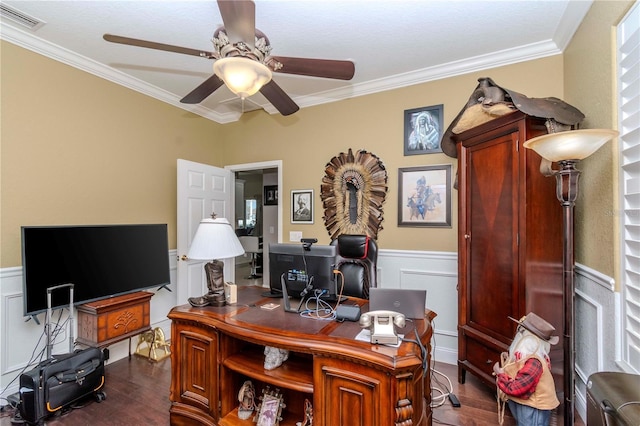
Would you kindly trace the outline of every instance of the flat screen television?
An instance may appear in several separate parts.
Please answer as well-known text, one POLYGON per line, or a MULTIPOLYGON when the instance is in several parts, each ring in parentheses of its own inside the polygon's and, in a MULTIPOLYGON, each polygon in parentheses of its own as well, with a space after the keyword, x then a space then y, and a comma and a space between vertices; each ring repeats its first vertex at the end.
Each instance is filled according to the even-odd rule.
MULTIPOLYGON (((167 224, 136 224, 131 225, 47 226, 25 226, 21 228, 22 242, 24 316, 34 315, 47 310, 47 288, 63 284, 74 284, 74 305, 155 287, 163 287, 170 283, 167 224)), ((69 290, 61 290, 52 293, 52 308, 69 306, 69 290)))
MULTIPOLYGON (((305 249, 303 245, 279 243, 270 243, 269 248, 269 281, 270 291, 266 294, 275 297, 282 297, 282 283, 286 283, 288 295, 298 299, 308 283, 315 289, 326 290, 324 297, 331 299, 336 297, 336 285, 333 271, 337 252, 335 246, 325 245, 312 245, 305 249)), ((309 296, 314 294, 310 291, 309 296)))

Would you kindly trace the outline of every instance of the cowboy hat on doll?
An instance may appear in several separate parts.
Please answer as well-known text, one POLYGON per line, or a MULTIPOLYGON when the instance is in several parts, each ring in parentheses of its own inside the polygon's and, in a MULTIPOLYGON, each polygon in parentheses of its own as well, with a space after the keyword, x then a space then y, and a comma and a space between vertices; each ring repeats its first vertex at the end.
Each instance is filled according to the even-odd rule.
POLYGON ((517 422, 518 426, 549 426, 551 413, 560 403, 556 395, 554 382, 550 370, 551 366, 549 356, 551 345, 558 344, 559 337, 551 334, 556 331, 554 327, 542 318, 532 312, 519 320, 511 319, 519 324, 508 353, 501 353, 501 361, 493 366, 497 386, 499 423, 503 424, 504 406, 506 401, 513 416, 517 422))

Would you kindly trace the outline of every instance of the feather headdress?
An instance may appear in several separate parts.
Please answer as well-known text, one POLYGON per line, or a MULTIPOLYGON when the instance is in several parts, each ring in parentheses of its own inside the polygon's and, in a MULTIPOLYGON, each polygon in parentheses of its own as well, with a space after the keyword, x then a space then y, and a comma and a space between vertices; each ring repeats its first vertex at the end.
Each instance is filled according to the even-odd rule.
POLYGON ((365 234, 376 240, 379 231, 382 227, 383 213, 382 206, 386 198, 387 186, 387 172, 381 160, 375 155, 363 150, 358 150, 355 155, 350 148, 347 153, 341 153, 333 158, 327 163, 321 187, 321 198, 323 202, 325 226, 332 240, 343 234, 365 234))

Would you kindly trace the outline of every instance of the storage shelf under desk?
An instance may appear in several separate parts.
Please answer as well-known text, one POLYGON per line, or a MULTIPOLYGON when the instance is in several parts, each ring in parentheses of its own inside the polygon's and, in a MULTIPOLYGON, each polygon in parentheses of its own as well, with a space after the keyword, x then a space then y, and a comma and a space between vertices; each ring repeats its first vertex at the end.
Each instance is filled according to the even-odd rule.
POLYGON ((228 358, 223 361, 223 366, 244 375, 263 382, 269 383, 273 386, 297 391, 312 394, 314 389, 313 382, 313 361, 299 358, 293 354, 280 366, 272 370, 268 370, 264 369, 264 356, 261 352, 255 351, 249 351, 236 354, 228 358))

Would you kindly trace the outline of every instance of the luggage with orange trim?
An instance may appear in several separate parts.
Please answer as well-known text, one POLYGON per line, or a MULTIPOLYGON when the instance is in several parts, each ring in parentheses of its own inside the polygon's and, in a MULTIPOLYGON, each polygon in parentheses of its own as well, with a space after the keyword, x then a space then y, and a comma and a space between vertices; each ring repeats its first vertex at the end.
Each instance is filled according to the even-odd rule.
POLYGON ((106 398, 106 394, 102 391, 105 381, 104 354, 99 348, 93 347, 73 351, 73 332, 70 333, 70 353, 59 355, 50 355, 52 347, 50 321, 51 316, 50 299, 51 291, 64 287, 70 287, 70 328, 73 329, 73 285, 67 284, 47 289, 49 304, 46 327, 47 341, 47 359, 41 362, 33 369, 20 375, 20 385, 19 392, 20 396, 19 411, 22 420, 30 424, 42 424, 47 417, 68 408, 74 403, 93 394, 97 401, 101 402, 106 398))

